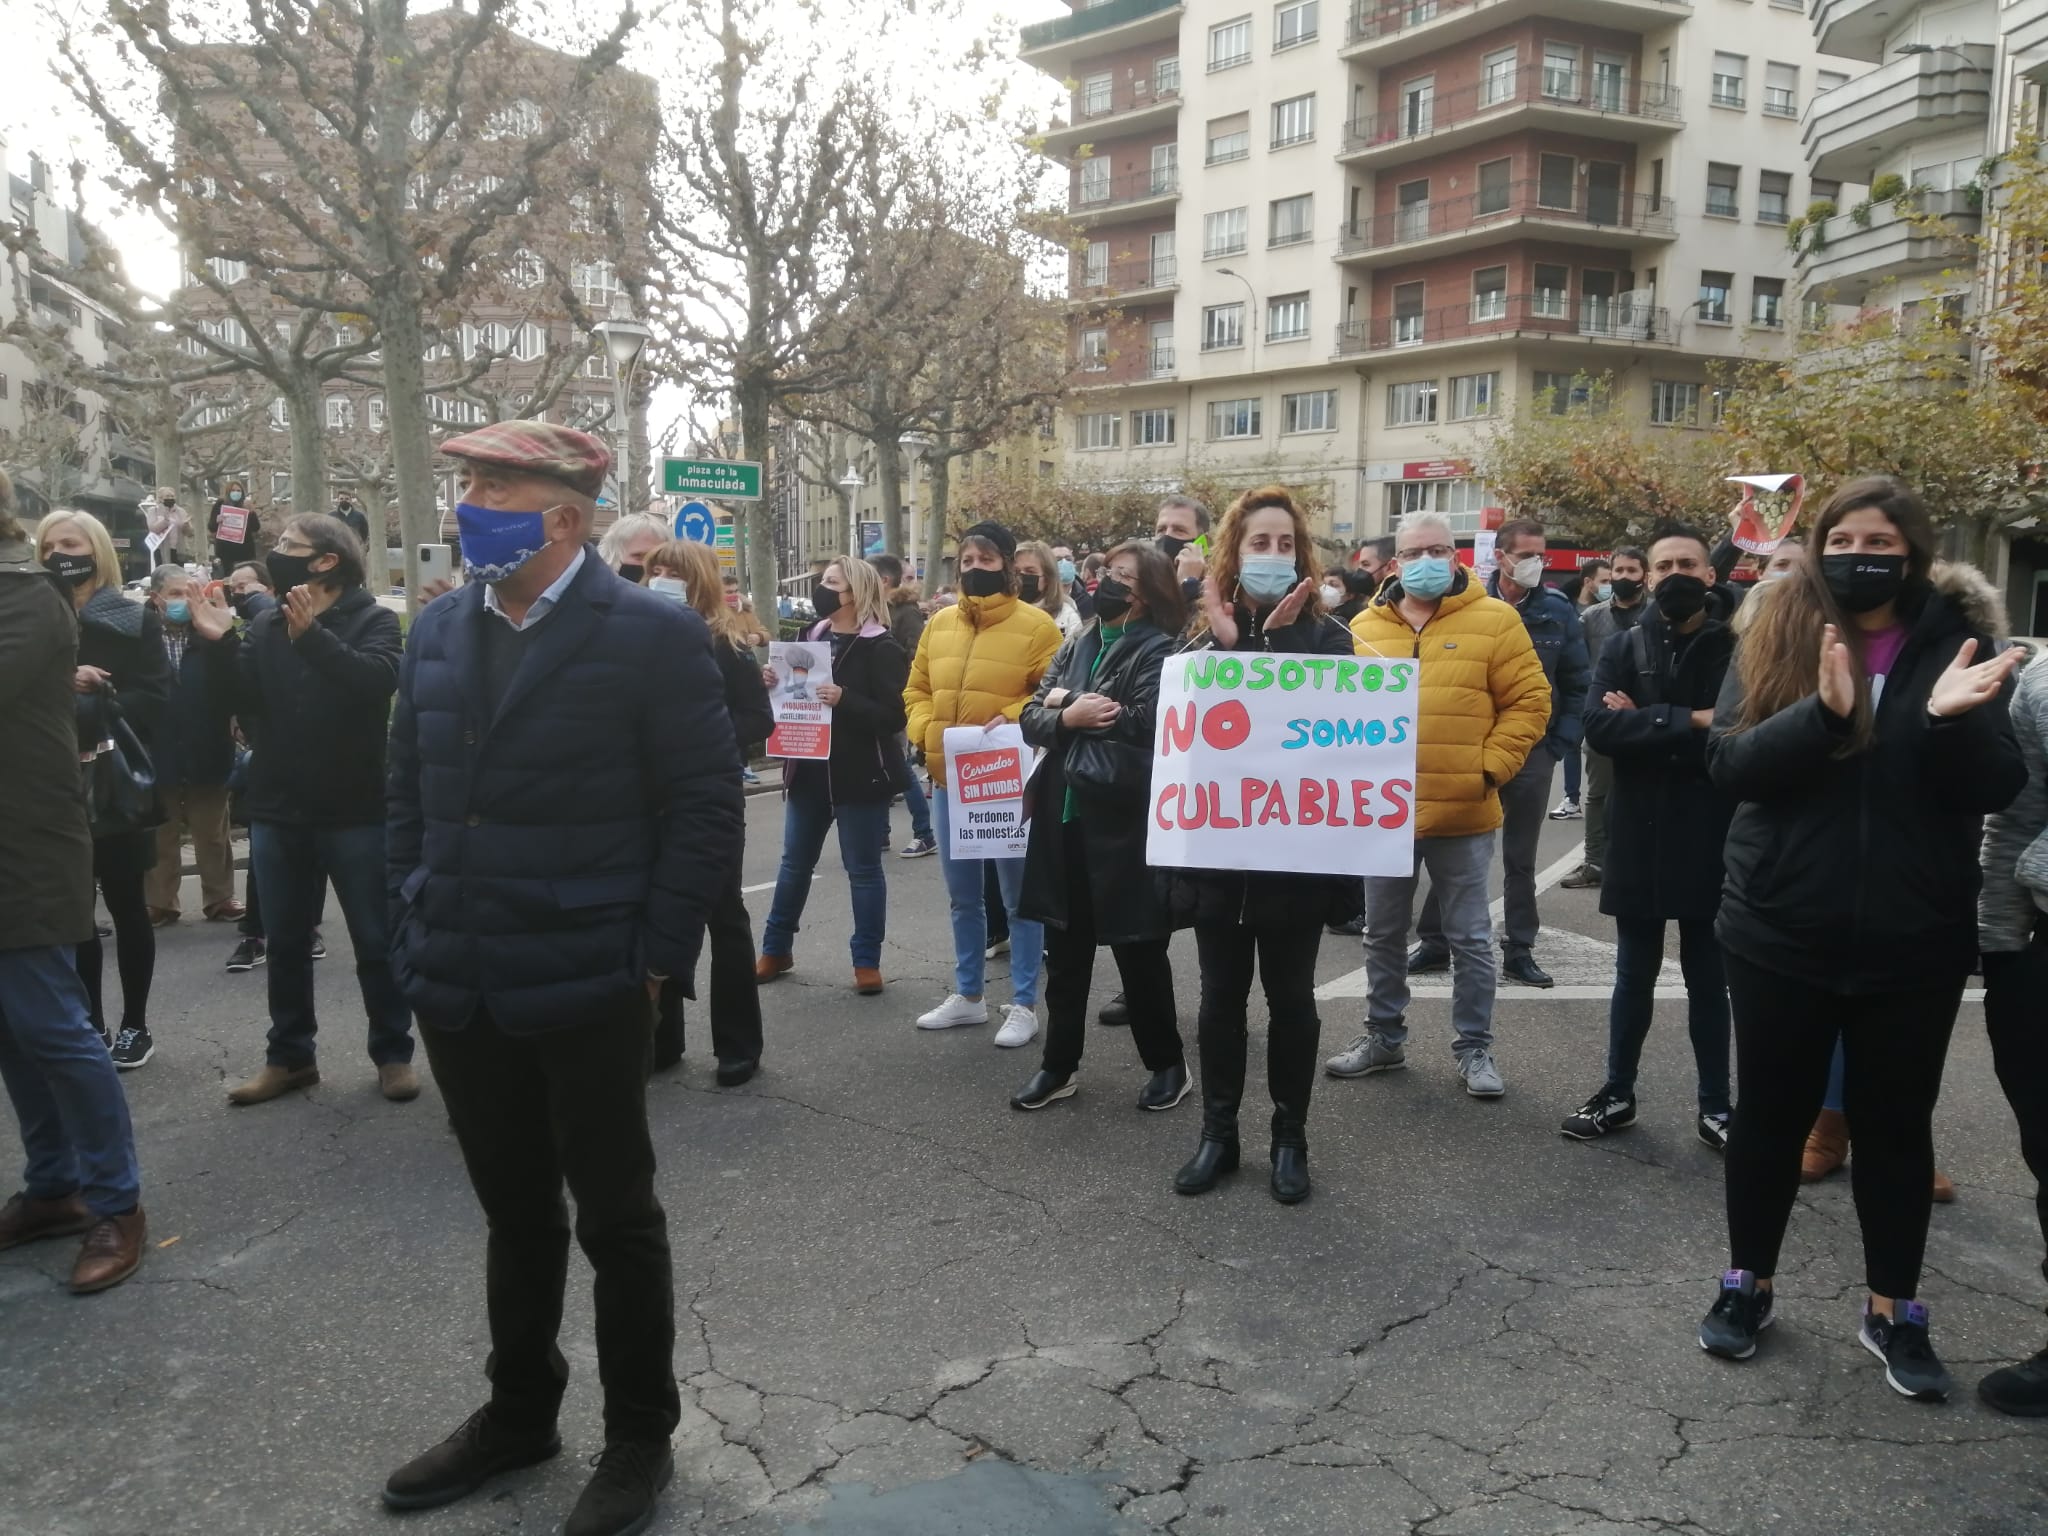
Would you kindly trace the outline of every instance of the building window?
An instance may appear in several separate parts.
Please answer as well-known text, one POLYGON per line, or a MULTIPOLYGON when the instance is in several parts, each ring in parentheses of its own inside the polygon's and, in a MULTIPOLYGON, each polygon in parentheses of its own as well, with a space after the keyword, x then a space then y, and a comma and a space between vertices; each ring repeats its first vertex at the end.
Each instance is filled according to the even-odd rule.
POLYGON ((1715 271, 1702 271, 1700 279, 1697 304, 1698 317, 1705 322, 1725 324, 1731 320, 1730 301, 1733 279, 1731 273, 1715 271))
POLYGON ((287 430, 290 425, 289 402, 282 397, 271 401, 268 412, 268 418, 273 430, 287 430))
POLYGON ((1243 346, 1244 305, 1241 301, 1204 307, 1202 314, 1202 351, 1233 349, 1243 346))
POLYGON ((1454 422, 1489 417, 1495 414, 1499 393, 1500 374, 1496 371, 1453 377, 1449 380, 1450 396, 1449 419, 1454 422))
POLYGON ((1076 440, 1075 445, 1077 451, 1092 451, 1119 448, 1122 416, 1118 412, 1081 413, 1075 417, 1076 440))
POLYGON ((1272 201, 1269 206, 1269 247, 1287 246, 1308 241, 1312 236, 1312 195, 1305 194, 1272 201))
POLYGON ((1700 422, 1700 402, 1701 386, 1696 383, 1656 380, 1651 385, 1651 423, 1661 425, 1698 426, 1700 422))
POLYGON ((1816 178, 1811 181, 1810 199, 1814 201, 1828 201, 1839 206, 1841 198, 1842 184, 1839 180, 1828 180, 1816 178))
POLYGON ((1509 207, 1512 161, 1504 158, 1480 164, 1477 169, 1478 185, 1477 210, 1481 215, 1504 211, 1509 207))
POLYGON ((1271 110, 1271 148, 1278 149, 1309 141, 1314 138, 1314 111, 1315 95, 1311 93, 1273 103, 1271 110))
POLYGON ((10 392, 8 376, 0 373, 0 401, 10 398, 10 392))
POLYGON ((1252 20, 1249 15, 1213 26, 1209 30, 1208 68, 1211 72, 1248 64, 1252 56, 1252 20))
POLYGON ((1828 70, 1818 70, 1816 76, 1816 94, 1821 94, 1847 83, 1849 76, 1843 72, 1828 70))
POLYGON ((374 395, 368 398, 366 415, 368 430, 373 433, 382 433, 385 428, 385 403, 382 396, 374 395))
POLYGON ((1482 74, 1479 99, 1482 106, 1492 106, 1510 101, 1514 97, 1517 66, 1517 50, 1511 47, 1486 54, 1482 60, 1482 74))
POLYGON ((1567 266, 1538 263, 1533 268, 1532 314, 1541 318, 1562 319, 1568 315, 1570 270, 1567 266))
POLYGON ((1107 72, 1085 78, 1081 86, 1079 112, 1082 117, 1093 117, 1106 114, 1112 110, 1113 90, 1113 76, 1107 72))
POLYGON ((1134 447, 1172 445, 1176 440, 1175 410, 1169 408, 1155 408, 1131 412, 1132 442, 1134 447))
POLYGON ((247 264, 239 260, 221 257, 209 258, 206 264, 209 271, 216 281, 224 285, 232 286, 245 280, 247 276, 247 264))
POLYGON ((1764 89, 1763 110, 1766 115, 1790 118, 1798 117, 1798 92, 1799 70, 1797 65, 1769 62, 1766 67, 1766 80, 1764 89))
POLYGON ((1087 287, 1103 287, 1108 282, 1109 242, 1097 240, 1089 243, 1085 251, 1083 284, 1087 287))
POLYGON ((1155 61, 1153 73, 1153 92, 1156 97, 1162 98, 1179 96, 1181 86, 1180 67, 1178 56, 1168 56, 1155 61))
POLYGON ((1276 6, 1274 40, 1274 52, 1280 51, 1313 41, 1318 34, 1319 0, 1289 0, 1276 6))
POLYGON ((1765 171, 1760 173, 1757 209, 1757 221, 1764 224, 1783 225, 1789 222, 1792 179, 1789 173, 1765 171))
POLYGON ((1204 258, 1209 259, 1243 254, 1247 248, 1248 228, 1248 208, 1240 207, 1207 214, 1204 220, 1204 258))
POLYGON ((1081 365, 1084 371, 1093 372, 1105 371, 1108 367, 1109 351, 1109 335, 1106 328, 1091 328, 1081 331, 1079 352, 1081 365))
POLYGON ((1477 533, 1488 498, 1484 481, 1448 478, 1393 482, 1387 485, 1386 513, 1389 523, 1408 513, 1427 511, 1444 514, 1456 535, 1477 533))
POLYGON ((1539 157, 1537 200, 1539 207, 1570 210, 1577 204, 1576 179, 1577 161, 1570 155, 1544 154, 1539 157))
POLYGON ((1434 424, 1438 418, 1438 385, 1434 380, 1390 385, 1388 389, 1387 426, 1434 424))
POLYGON ((1714 55, 1711 101, 1714 105, 1740 109, 1745 105, 1747 60, 1745 56, 1717 51, 1714 55))
POLYGON ((1249 130, 1247 114, 1238 114, 1231 117, 1213 120, 1208 125, 1206 161, 1211 165, 1231 162, 1247 158, 1249 154, 1249 130))
POLYGON ((1296 393, 1282 394, 1282 435, 1328 432, 1336 430, 1337 390, 1329 389, 1296 393))
POLYGON ((1575 409, 1591 411, 1598 402, 1590 381, 1583 376, 1557 372, 1536 371, 1533 377, 1534 397, 1538 405, 1552 415, 1562 416, 1575 409))
POLYGON ((273 472, 271 478, 271 499, 273 503, 289 503, 292 496, 292 484, 291 475, 287 472, 273 472))
POLYGON ((1394 286, 1393 340, 1396 347, 1420 344, 1425 338, 1425 319, 1424 315, 1425 283, 1413 282, 1394 286))
POLYGON ((1108 158, 1099 156, 1083 161, 1079 169, 1078 201, 1082 205, 1093 205, 1108 202, 1111 195, 1111 163, 1108 158))
POLYGON ((1476 270, 1473 275, 1472 318, 1475 322, 1490 321, 1504 319, 1507 314, 1507 270, 1505 265, 1476 270))
POLYGON ((1270 343, 1305 339, 1310 333, 1310 295, 1304 292, 1270 298, 1265 341, 1270 343))
POLYGON ((1224 440, 1252 438, 1262 435, 1262 400, 1259 396, 1210 402, 1208 408, 1208 435, 1211 440, 1224 440))
POLYGON ((353 431, 355 421, 354 400, 346 395, 330 395, 324 400, 326 429, 332 431, 353 431))
POLYGON ((1559 43, 1545 43, 1543 58, 1542 88, 1544 96, 1564 100, 1575 100, 1579 94, 1580 51, 1578 46, 1559 43))
POLYGON ((1782 328, 1784 321, 1784 279, 1758 277, 1753 279, 1751 323, 1756 326, 1774 329, 1782 328))
POLYGON ((1710 162, 1707 171, 1705 212, 1715 217, 1739 218, 1739 195, 1740 167, 1710 162))

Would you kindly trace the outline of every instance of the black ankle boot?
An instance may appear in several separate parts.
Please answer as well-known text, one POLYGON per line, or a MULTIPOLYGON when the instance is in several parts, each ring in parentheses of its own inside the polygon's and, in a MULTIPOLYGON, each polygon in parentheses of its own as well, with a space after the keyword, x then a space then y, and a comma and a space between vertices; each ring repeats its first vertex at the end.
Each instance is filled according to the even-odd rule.
POLYGON ((1175 1177, 1174 1186, 1177 1192, 1184 1195, 1197 1195, 1213 1189, 1223 1175, 1237 1170, 1240 1163, 1240 1146, 1235 1138, 1224 1140, 1205 1131, 1194 1156, 1180 1168, 1175 1177))
POLYGON ((1271 1189, 1274 1198, 1281 1203, 1292 1205, 1307 1199, 1311 1190, 1306 1147, 1276 1144, 1271 1151, 1272 1168, 1271 1189))

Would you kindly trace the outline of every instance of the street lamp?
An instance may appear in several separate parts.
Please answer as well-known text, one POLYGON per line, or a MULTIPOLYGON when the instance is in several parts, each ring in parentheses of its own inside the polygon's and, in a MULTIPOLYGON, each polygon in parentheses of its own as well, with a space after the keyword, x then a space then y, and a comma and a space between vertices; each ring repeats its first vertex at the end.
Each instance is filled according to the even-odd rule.
POLYGON ((1950 53, 1963 61, 1963 67, 1973 72, 1992 73, 1989 69, 1978 63, 1960 49, 1947 45, 1931 45, 1923 43, 1901 44, 1892 50, 1896 56, 1914 56, 1941 53, 1950 53))
POLYGON ((864 552, 860 544, 857 496, 866 483, 854 463, 849 460, 844 474, 837 483, 838 489, 844 494, 847 512, 847 552, 856 557, 864 557, 864 552))
POLYGON ((1250 371, 1255 373, 1257 364, 1258 320, 1256 294, 1247 278, 1233 269, 1227 268, 1216 268, 1218 274, 1232 277, 1245 285, 1249 301, 1246 328, 1251 341, 1251 348, 1249 356, 1250 371))
POLYGON ((597 324, 593 329, 603 340, 614 367, 617 407, 620 424, 617 453, 620 514, 630 510, 630 479, 631 425, 630 402, 631 378, 639 357, 652 333, 647 325, 633 317, 628 299, 622 293, 614 298, 609 318, 597 324))

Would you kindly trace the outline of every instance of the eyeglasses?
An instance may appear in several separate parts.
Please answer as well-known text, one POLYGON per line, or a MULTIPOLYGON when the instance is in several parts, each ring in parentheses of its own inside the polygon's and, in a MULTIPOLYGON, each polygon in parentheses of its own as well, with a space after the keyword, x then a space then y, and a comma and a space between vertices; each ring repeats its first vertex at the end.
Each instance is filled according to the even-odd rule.
POLYGON ((1139 582, 1139 574, 1133 569, 1124 569, 1110 568, 1104 572, 1105 576, 1112 578, 1127 587, 1135 589, 1139 582))
POLYGON ((1434 558, 1450 558, 1455 552, 1453 545, 1438 544, 1430 546, 1396 551, 1396 559, 1408 559, 1421 557, 1434 558))

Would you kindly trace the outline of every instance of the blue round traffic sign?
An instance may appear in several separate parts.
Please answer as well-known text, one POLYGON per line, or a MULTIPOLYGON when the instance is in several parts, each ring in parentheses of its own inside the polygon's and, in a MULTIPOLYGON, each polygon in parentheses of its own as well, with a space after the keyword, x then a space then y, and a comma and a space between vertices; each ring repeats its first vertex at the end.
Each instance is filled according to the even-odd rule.
POLYGON ((705 502, 691 501, 685 503, 677 513, 674 522, 674 533, 676 538, 705 544, 714 543, 717 522, 715 515, 705 502))

